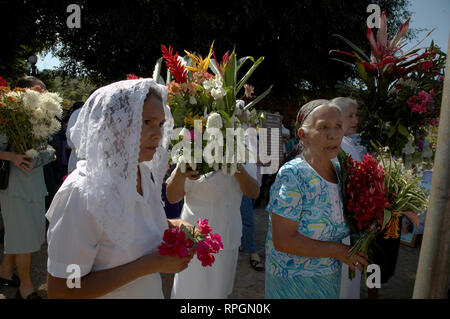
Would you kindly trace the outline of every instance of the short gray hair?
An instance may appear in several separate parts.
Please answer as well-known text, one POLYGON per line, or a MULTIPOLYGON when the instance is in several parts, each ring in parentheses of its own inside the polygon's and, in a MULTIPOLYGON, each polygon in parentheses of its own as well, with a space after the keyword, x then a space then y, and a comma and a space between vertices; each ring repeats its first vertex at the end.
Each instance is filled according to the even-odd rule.
POLYGON ((358 102, 355 100, 349 97, 337 97, 333 99, 330 102, 339 108, 342 112, 346 112, 349 106, 353 104, 357 106, 358 106, 358 102))
MULTIPOLYGON (((301 128, 305 133, 307 133, 314 122, 312 121, 314 120, 312 114, 320 107, 324 105, 337 110, 339 114, 343 114, 340 108, 336 105, 332 103, 328 100, 315 100, 317 101, 321 101, 320 105, 313 110, 306 118, 301 125, 297 130, 301 128)), ((302 153, 305 149, 306 148, 304 144, 302 142, 300 138, 299 140, 299 153, 302 153)), ((315 101, 310 101, 313 102, 315 101)))
POLYGON ((324 105, 335 109, 341 114, 342 114, 342 111, 338 106, 327 100, 323 100, 324 102, 322 103, 311 112, 307 117, 299 128, 301 128, 306 132, 308 132, 309 128, 313 125, 313 117, 311 116, 319 107, 324 105))

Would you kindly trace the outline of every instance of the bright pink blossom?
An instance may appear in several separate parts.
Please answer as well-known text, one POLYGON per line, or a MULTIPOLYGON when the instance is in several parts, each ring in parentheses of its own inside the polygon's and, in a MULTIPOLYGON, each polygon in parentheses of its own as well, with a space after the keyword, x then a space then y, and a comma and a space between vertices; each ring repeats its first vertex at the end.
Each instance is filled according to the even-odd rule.
POLYGON ((202 262, 202 266, 211 266, 215 259, 212 253, 214 253, 214 250, 208 241, 204 240, 199 242, 197 248, 197 258, 202 262))
POLYGON ((208 224, 208 219, 205 219, 203 220, 199 218, 197 222, 197 224, 199 227, 200 232, 205 235, 207 235, 211 233, 212 229, 208 224))
POLYGON ((131 80, 138 79, 140 78, 134 74, 127 74, 127 80, 131 80))
POLYGON ((163 238, 163 243, 158 247, 160 254, 165 255, 174 256, 178 256, 182 258, 186 257, 188 254, 188 248, 192 247, 192 242, 190 239, 186 240, 186 236, 184 232, 178 228, 170 228, 165 231, 163 238))

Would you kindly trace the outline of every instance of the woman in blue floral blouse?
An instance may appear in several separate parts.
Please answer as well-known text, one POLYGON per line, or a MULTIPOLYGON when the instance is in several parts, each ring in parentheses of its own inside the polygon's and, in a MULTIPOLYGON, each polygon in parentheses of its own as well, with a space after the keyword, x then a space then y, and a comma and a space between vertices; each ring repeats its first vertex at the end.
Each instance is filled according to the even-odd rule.
POLYGON ((357 268, 362 271, 367 264, 366 256, 359 253, 350 258, 348 252, 350 247, 341 243, 342 239, 348 236, 349 229, 344 219, 340 194, 339 163, 330 160, 337 156, 343 136, 342 124, 340 110, 325 100, 315 100, 304 105, 300 110, 297 120, 299 127, 298 133, 303 147, 302 155, 282 166, 279 171, 275 182, 271 189, 270 199, 267 210, 270 214, 268 234, 266 244, 266 275, 265 290, 266 298, 339 298, 341 269, 342 262, 349 265, 350 269, 357 268))

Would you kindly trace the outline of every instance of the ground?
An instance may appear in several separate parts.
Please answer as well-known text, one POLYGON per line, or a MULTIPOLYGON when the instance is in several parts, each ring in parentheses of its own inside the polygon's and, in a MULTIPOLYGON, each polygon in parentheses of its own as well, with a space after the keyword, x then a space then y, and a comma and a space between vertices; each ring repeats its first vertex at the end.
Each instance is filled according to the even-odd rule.
MULTIPOLYGON (((401 244, 395 275, 385 284, 381 288, 379 292, 380 299, 410 299, 412 297, 420 250, 420 247, 412 248, 401 244)), ((235 283, 233 293, 228 297, 235 299, 264 299, 264 272, 258 272, 252 269, 249 262, 249 255, 240 253, 238 263, 235 283)), ((34 253, 32 259, 32 277, 39 294, 44 297, 47 297, 46 268, 47 254, 46 252, 47 246, 43 245, 41 251, 34 253)), ((267 229, 268 216, 262 207, 255 210, 255 234, 256 242, 260 255, 264 258, 264 245, 267 229)), ((167 298, 170 294, 170 292, 173 276, 169 275, 163 275, 163 289, 167 298)), ((10 288, 2 287, 0 290, 0 299, 9 298, 13 298, 16 292, 16 288, 10 288)), ((361 283, 361 299, 367 299, 367 288, 361 283)), ((3 251, 3 245, 0 244, 0 251, 3 251)))

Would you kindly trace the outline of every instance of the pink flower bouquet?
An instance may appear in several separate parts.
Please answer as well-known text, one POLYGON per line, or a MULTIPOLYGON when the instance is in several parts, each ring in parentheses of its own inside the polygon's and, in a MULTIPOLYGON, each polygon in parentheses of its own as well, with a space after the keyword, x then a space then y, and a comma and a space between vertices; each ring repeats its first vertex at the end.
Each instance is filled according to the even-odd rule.
POLYGON ((217 234, 212 234, 212 229, 209 225, 207 219, 198 219, 197 223, 198 227, 197 232, 195 226, 191 227, 182 226, 168 229, 164 232, 163 241, 158 247, 160 255, 178 256, 181 258, 188 256, 188 250, 192 248, 196 249, 197 258, 201 261, 203 267, 212 266, 215 260, 214 254, 218 253, 223 247, 221 236, 217 234))

